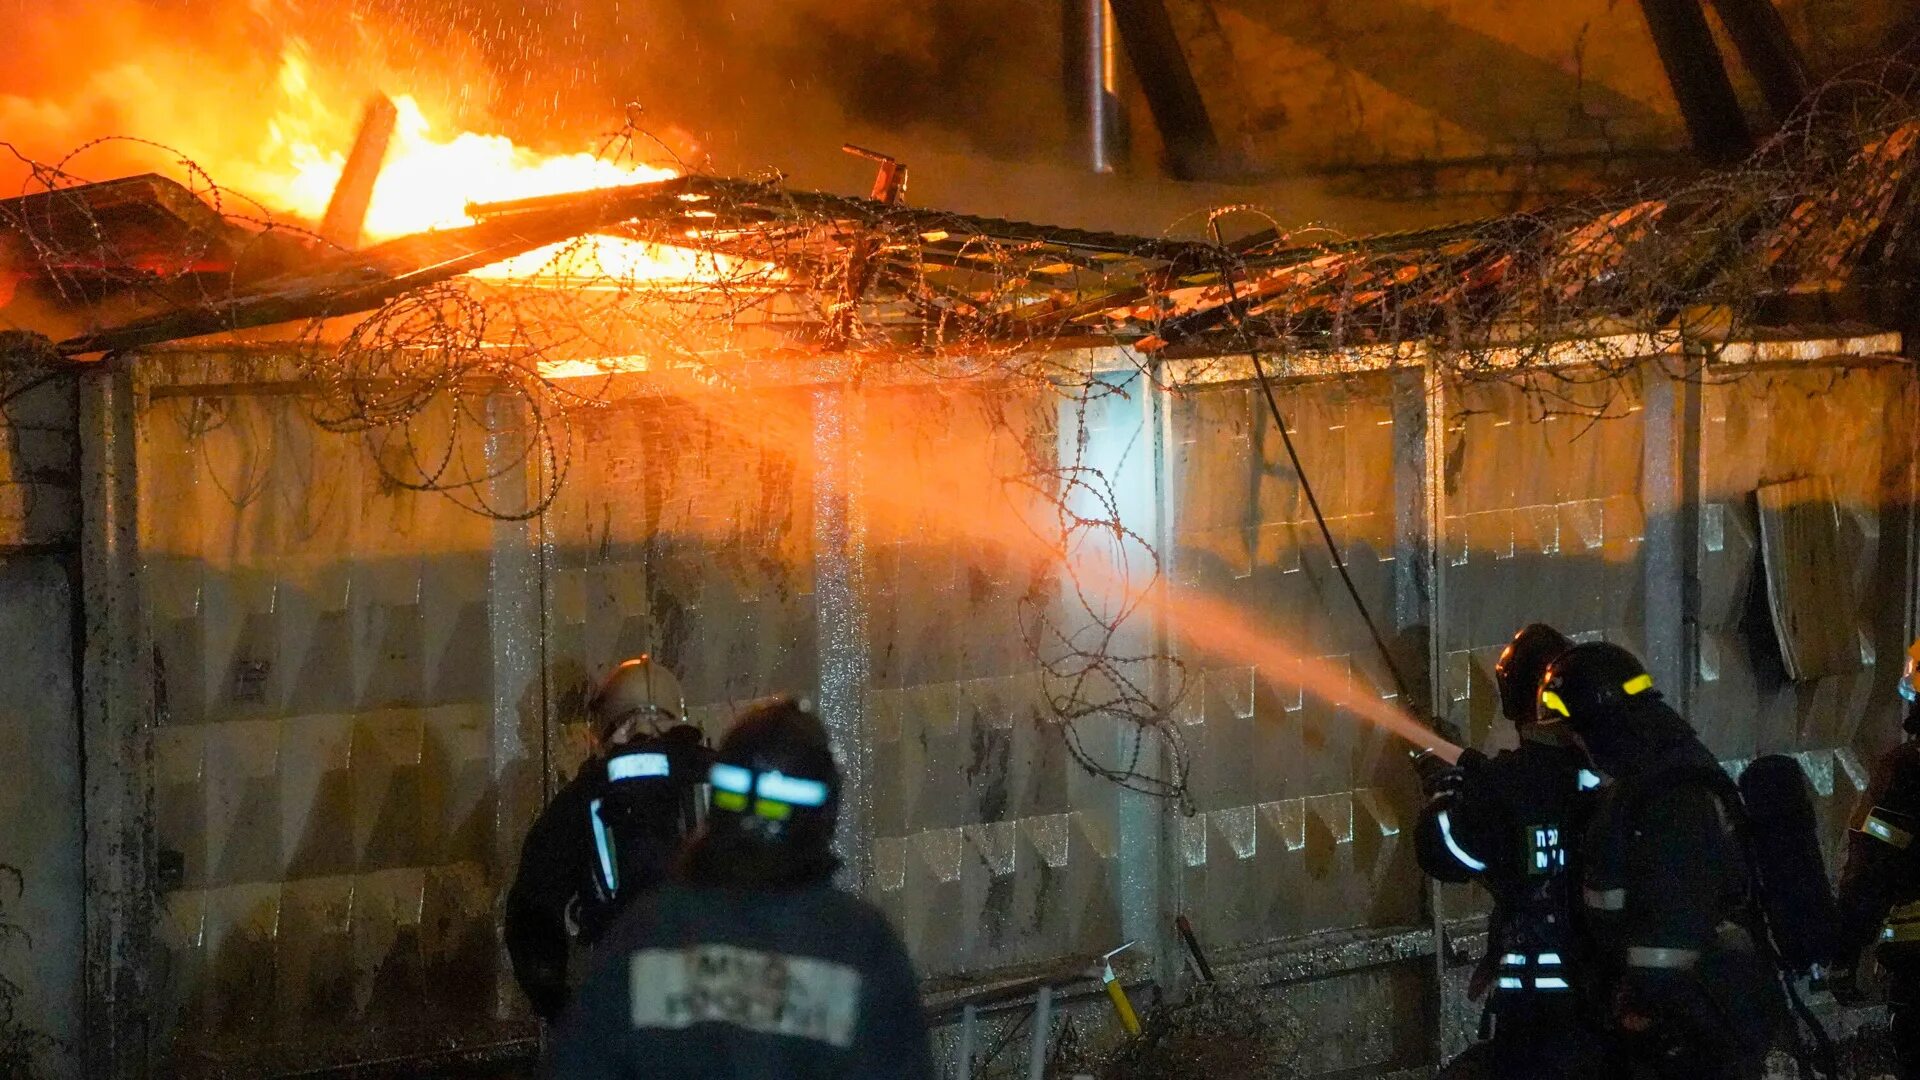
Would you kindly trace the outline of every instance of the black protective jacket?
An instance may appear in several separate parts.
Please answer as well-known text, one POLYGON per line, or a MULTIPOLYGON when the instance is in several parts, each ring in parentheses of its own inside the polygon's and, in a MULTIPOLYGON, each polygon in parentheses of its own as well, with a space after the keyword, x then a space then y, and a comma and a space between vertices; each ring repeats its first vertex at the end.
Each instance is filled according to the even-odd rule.
POLYGON ((1415 851, 1422 868, 1436 879, 1452 882, 1479 881, 1492 895, 1487 950, 1473 977, 1474 994, 1488 993, 1481 1043, 1448 1065, 1442 1076, 1489 1076, 1496 1080, 1570 1080, 1604 1075, 1604 1043, 1579 992, 1585 983, 1586 943, 1577 926, 1577 842, 1594 777, 1581 751, 1552 736, 1552 729, 1524 728, 1520 746, 1489 758, 1471 751, 1463 755, 1456 777, 1433 795, 1415 827, 1415 851))
POLYGON ((1754 925, 1750 874, 1739 828, 1738 789, 1681 717, 1656 698, 1632 702, 1590 745, 1598 767, 1609 776, 1582 846, 1584 922, 1596 941, 1597 1007, 1636 1060, 1663 1075, 1758 1076, 1768 1049, 1788 1020, 1784 996, 1750 929, 1754 925))
POLYGON ((1439 880, 1453 882, 1479 881, 1492 895, 1494 903, 1489 922, 1488 960, 1482 964, 1496 1001, 1516 995, 1572 994, 1581 949, 1573 933, 1573 849, 1581 814, 1584 755, 1573 747, 1528 731, 1518 748, 1487 757, 1470 751, 1462 757, 1458 782, 1436 794, 1421 813, 1415 832, 1417 858, 1424 872, 1439 880))
POLYGON ((591 757, 537 817, 523 845, 520 866, 505 902, 504 940, 516 978, 539 1017, 554 1020, 568 1002, 570 959, 574 942, 590 947, 631 898, 663 883, 694 823, 692 801, 709 759, 696 734, 671 743, 650 739, 613 756, 657 750, 671 757, 674 780, 610 781, 607 758, 591 757))
POLYGON ((537 1015, 550 1021, 557 1018, 569 998, 569 961, 577 899, 588 885, 594 856, 588 815, 593 793, 600 782, 586 769, 564 785, 538 816, 523 843, 520 865, 505 900, 504 941, 516 978, 537 1015))
POLYGON ((936 1076, 914 970, 900 941, 876 907, 823 884, 778 890, 674 884, 657 889, 628 906, 596 948, 590 973, 558 1033, 549 1074, 557 1080, 931 1080, 936 1076))
POLYGON ((1880 757, 1854 823, 1838 893, 1841 921, 1837 960, 1848 967, 1865 947, 1886 935, 1887 958, 1897 965, 1920 967, 1920 852, 1913 844, 1920 831, 1920 740, 1908 740, 1880 757))

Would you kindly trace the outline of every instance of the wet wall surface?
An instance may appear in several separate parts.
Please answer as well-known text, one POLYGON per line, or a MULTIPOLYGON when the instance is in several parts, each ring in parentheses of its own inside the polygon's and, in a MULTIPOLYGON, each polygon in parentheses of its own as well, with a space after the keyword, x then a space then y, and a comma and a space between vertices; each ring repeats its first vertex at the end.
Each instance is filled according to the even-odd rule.
MULTIPOLYGON (((358 440, 313 430, 296 396, 171 389, 149 396, 140 418, 141 589, 155 698, 152 780, 161 929, 153 967, 168 1071, 208 1075, 339 1064, 515 1041, 533 1033, 498 949, 497 911, 527 820, 580 759, 584 688, 619 658, 649 650, 680 671, 693 715, 716 734, 739 702, 780 690, 814 695, 851 770, 849 876, 892 914, 932 985, 958 989, 1020 970, 1078 978, 1087 957, 1141 937, 1130 979, 1178 970, 1166 924, 1188 912, 1220 963, 1265 977, 1318 1040, 1309 1072, 1416 1069, 1435 1054, 1435 959, 1424 889, 1402 839, 1417 799, 1397 744, 1291 674, 1221 660, 1202 624, 1178 619, 1182 595, 1240 604, 1305 655, 1346 673, 1344 695, 1399 696, 1339 583, 1262 396, 1242 384, 1152 395, 1137 383, 1093 406, 997 401, 983 390, 779 391, 714 408, 655 397, 589 412, 575 430, 567 486, 544 520, 499 523, 385 481, 358 440), (1184 760, 1189 807, 1119 790, 1077 765, 1055 717, 1059 652, 1027 644, 1035 613, 1075 634, 1086 592, 1020 546, 994 545, 897 492, 938 477, 942 504, 1029 525, 1059 505, 1009 476, 1054 476, 1070 460, 1115 478, 1117 516, 1157 551, 1176 618, 1131 624, 1116 641, 1156 694, 1186 687, 1136 766, 1165 779, 1184 760)), ((1853 766, 1893 729, 1884 658, 1901 655, 1910 392, 1901 369, 1832 366, 1663 391, 1653 375, 1611 381, 1570 409, 1565 386, 1430 383, 1414 372, 1282 385, 1275 395, 1356 586, 1402 647, 1410 684, 1485 748, 1511 737, 1494 715, 1490 663, 1512 629, 1531 619, 1657 651, 1673 638, 1694 720, 1729 761, 1776 750, 1800 753, 1834 823, 1853 792, 1853 766), (1812 686, 1764 679, 1767 629, 1746 615, 1757 559, 1745 494, 1758 482, 1813 472, 1831 476, 1861 550, 1862 669, 1812 686), (1699 463, 1671 472, 1677 498, 1649 492, 1650 444, 1689 423, 1699 463), (1698 577, 1695 638, 1648 626, 1660 587, 1698 577)), ((1100 763, 1129 763, 1132 725, 1096 709, 1074 729, 1100 763)), ((1446 916, 1472 916, 1481 902, 1466 890, 1442 898, 1446 916)))

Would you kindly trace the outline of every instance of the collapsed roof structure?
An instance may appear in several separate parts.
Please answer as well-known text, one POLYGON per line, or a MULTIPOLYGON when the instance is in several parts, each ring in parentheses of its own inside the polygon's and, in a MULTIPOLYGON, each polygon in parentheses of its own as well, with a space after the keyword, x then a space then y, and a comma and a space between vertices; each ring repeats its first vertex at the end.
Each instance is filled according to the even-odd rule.
POLYGON ((278 223, 228 216, 184 185, 153 175, 55 188, 0 203, 0 251, 8 287, 0 317, 49 334, 60 356, 83 356, 286 323, 351 316, 512 257, 598 234, 693 251, 729 269, 662 286, 601 269, 521 284, 616 288, 659 302, 712 304, 722 292, 728 325, 759 327, 780 349, 899 356, 1052 350, 1096 343, 1130 345, 1143 354, 1218 355, 1253 348, 1324 356, 1429 341, 1473 363, 1517 364, 1516 348, 1634 331, 1727 337, 1737 325, 1866 314, 1905 275, 1919 120, 1870 128, 1857 142, 1810 125, 1782 138, 1747 166, 1674 186, 1438 229, 1356 239, 1270 228, 1227 243, 1091 232, 900 205, 880 183, 873 199, 791 190, 779 182, 692 175, 652 183, 468 207, 473 225, 412 235, 351 251, 278 223))

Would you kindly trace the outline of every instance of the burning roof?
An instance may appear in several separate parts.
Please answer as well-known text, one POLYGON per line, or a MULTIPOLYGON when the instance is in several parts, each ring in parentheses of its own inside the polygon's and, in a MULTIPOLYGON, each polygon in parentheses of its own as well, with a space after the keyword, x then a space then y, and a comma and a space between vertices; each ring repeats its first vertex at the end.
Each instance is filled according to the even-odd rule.
MULTIPOLYGON (((798 349, 847 352, 1036 349, 1094 341, 1131 343, 1143 351, 1228 352, 1249 346, 1335 349, 1417 339, 1470 348, 1526 326, 1566 334, 1600 319, 1667 325, 1692 310, 1852 290, 1902 265, 1920 120, 1883 128, 1845 155, 1780 156, 1665 190, 1413 234, 1306 242, 1272 231, 1233 245, 1112 234, 953 214, 891 201, 791 190, 779 182, 691 176, 467 207, 472 224, 418 233, 347 251, 287 229, 229 220, 184 187, 155 175, 63 188, 0 203, 0 242, 13 295, 4 317, 30 299, 82 324, 58 345, 68 355, 127 349, 214 333, 366 312, 416 290, 581 238, 608 238, 699 258, 683 276, 644 273, 649 304, 726 302, 728 319, 757 323, 798 349)), ((501 289, 636 289, 636 274, 595 252, 596 265, 506 279, 501 289)))

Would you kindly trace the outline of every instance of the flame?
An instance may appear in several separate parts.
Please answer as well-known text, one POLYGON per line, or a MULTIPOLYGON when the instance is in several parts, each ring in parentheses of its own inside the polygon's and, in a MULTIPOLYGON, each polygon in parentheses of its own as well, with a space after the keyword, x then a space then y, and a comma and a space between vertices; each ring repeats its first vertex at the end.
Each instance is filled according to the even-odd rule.
MULTIPOLYGON (((602 158, 589 153, 544 154, 519 145, 503 135, 466 131, 445 133, 411 94, 392 97, 397 114, 393 136, 363 226, 368 243, 424 231, 469 225, 468 203, 510 200, 663 180, 678 175, 674 169, 602 158)), ((307 51, 296 41, 283 51, 278 81, 283 107, 270 119, 264 160, 274 164, 246 178, 250 193, 276 208, 317 222, 342 174, 355 121, 333 107, 317 89, 307 51)), ((530 252, 479 272, 488 277, 611 277, 626 280, 687 279, 712 275, 715 259, 686 250, 598 236, 530 252)))

